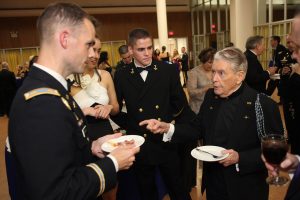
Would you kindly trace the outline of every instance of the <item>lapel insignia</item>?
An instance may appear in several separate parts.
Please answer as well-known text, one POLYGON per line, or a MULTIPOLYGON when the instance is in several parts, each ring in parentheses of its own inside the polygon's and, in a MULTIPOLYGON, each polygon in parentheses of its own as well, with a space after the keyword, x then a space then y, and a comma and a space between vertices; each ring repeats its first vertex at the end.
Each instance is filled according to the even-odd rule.
POLYGON ((77 123, 78 123, 78 126, 81 126, 83 124, 83 120, 81 119, 79 119, 77 123))
POLYGON ((246 115, 245 114, 244 119, 248 119, 250 118, 246 115))
POLYGON ((247 105, 252 105, 252 102, 247 102, 246 101, 247 105))
POLYGON ((135 69, 131 68, 131 72, 129 73, 134 74, 134 70, 135 69))
POLYGON ((64 105, 70 110, 71 110, 71 107, 69 103, 65 98, 61 97, 61 99, 64 105))
POLYGON ((82 129, 82 134, 85 139, 86 137, 87 127, 85 125, 82 129))
POLYGON ((210 106, 209 109, 212 110, 213 110, 213 106, 210 106))
POLYGON ((156 71, 158 69, 156 65, 155 64, 153 69, 156 71))
POLYGON ((76 108, 76 104, 74 100, 72 103, 73 103, 73 108, 76 108))
POLYGON ((69 95, 67 93, 65 97, 68 101, 69 99, 69 95))

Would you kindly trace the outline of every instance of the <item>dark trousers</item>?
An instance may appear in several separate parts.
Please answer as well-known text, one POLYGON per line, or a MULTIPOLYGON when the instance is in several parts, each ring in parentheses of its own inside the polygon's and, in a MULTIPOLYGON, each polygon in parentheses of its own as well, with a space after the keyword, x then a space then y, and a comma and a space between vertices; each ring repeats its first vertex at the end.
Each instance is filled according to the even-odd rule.
POLYGON ((15 160, 11 153, 7 151, 7 148, 5 148, 5 158, 6 168, 7 178, 9 193, 11 200, 15 200, 22 199, 21 196, 17 190, 18 186, 17 188, 18 181, 17 183, 16 168, 15 160))
POLYGON ((300 142, 299 125, 300 121, 298 116, 300 112, 293 101, 289 101, 284 99, 283 102, 283 107, 285 122, 288 134, 289 143, 291 144, 291 153, 299 155, 300 153, 300 142))
POLYGON ((156 168, 158 167, 163 180, 167 188, 171 200, 191 200, 191 198, 188 191, 185 190, 182 183, 182 179, 180 175, 180 171, 179 164, 179 159, 173 159, 172 162, 167 162, 157 165, 147 165, 139 163, 136 163, 134 169, 136 173, 138 185, 140 191, 140 195, 142 200, 158 200, 158 194, 155 183, 155 176, 156 168))
POLYGON ((184 82, 185 85, 188 79, 188 75, 187 72, 189 71, 182 70, 183 74, 184 82))

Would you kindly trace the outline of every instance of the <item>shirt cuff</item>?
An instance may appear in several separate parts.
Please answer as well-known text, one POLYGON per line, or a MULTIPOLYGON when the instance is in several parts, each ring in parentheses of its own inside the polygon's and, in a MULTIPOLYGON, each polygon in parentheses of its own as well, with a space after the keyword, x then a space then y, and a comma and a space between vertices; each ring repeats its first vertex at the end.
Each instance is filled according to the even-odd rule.
POLYGON ((170 142, 174 133, 175 129, 174 125, 170 123, 169 125, 170 125, 168 132, 163 134, 163 141, 166 142, 170 142))
POLYGON ((109 155, 106 156, 108 157, 112 160, 116 170, 117 173, 119 169, 119 167, 118 163, 115 157, 109 154, 109 155))

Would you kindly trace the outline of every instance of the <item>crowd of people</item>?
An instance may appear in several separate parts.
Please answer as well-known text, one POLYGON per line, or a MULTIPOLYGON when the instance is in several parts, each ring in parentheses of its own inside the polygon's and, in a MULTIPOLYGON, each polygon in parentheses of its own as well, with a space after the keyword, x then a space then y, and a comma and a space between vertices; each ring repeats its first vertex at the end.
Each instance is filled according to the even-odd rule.
POLYGON ((280 37, 273 35, 270 40, 273 51, 268 68, 264 70, 258 58, 265 50, 262 36, 251 36, 246 40, 245 53, 231 44, 219 51, 211 47, 203 49, 198 57, 201 64, 190 70, 189 57, 186 47, 181 47, 181 54, 176 48, 170 56, 165 45, 161 50, 153 48, 152 37, 146 29, 136 28, 129 33, 127 45, 121 45, 118 50, 121 59, 114 68, 109 63, 108 53, 101 50, 101 41, 96 32, 98 21, 73 3, 53 3, 46 8, 38 19, 37 26, 40 39, 40 55, 32 58, 27 72, 18 71, 23 80, 18 90, 14 73, 9 71, 8 63, 2 61, 0 75, 0 116, 7 115, 9 119, 8 138, 6 144, 6 162, 9 190, 11 199, 102 199, 161 200, 160 187, 165 187, 163 194, 168 193, 171 200, 191 200, 190 191, 196 184, 196 161, 189 153, 199 144, 223 147, 227 157, 216 162, 203 162, 203 174, 201 192, 206 192, 207 200, 267 200, 269 195, 269 187, 265 180, 269 174, 276 176, 279 171, 262 156, 261 138, 268 134, 285 134, 278 104, 270 98, 277 86, 283 108, 285 123, 291 149, 278 168, 295 174, 286 195, 286 200, 295 200, 300 198, 300 139, 297 127, 299 123, 300 56, 300 15, 296 15, 293 22, 291 34, 287 37, 287 48, 280 44, 280 37), (142 146, 136 147, 134 143, 120 143, 116 149, 109 153, 102 150, 101 145, 111 139, 121 137, 120 128, 129 135, 140 135, 145 141, 142 146), (182 71, 183 82, 180 81, 179 71, 182 71))

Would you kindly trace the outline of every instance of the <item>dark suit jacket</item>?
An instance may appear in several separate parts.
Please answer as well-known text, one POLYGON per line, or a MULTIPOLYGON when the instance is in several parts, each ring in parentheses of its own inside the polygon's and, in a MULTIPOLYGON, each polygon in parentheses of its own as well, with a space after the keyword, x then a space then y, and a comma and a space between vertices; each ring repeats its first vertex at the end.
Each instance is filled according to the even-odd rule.
POLYGON ((0 88, 1 92, 3 90, 9 91, 7 90, 11 91, 15 91, 16 89, 16 79, 14 73, 8 70, 4 69, 0 71, 0 88))
MULTIPOLYGON (((227 139, 227 143, 223 148, 232 149, 239 153, 239 172, 236 171, 235 165, 225 167, 219 166, 224 176, 224 185, 231 200, 250 200, 257 199, 266 200, 268 197, 268 186, 265 180, 267 176, 267 171, 261 159, 261 146, 257 131, 255 109, 255 101, 258 93, 244 84, 241 89, 240 94, 233 98, 238 98, 238 107, 239 111, 235 114, 230 132, 227 139)), ((190 139, 204 138, 204 145, 214 145, 214 137, 216 120, 219 115, 219 108, 226 99, 222 99, 215 95, 212 89, 207 91, 205 98, 199 113, 196 118, 188 124, 175 125, 175 131, 171 141, 180 142, 190 139)), ((261 102, 265 118, 265 127, 266 133, 283 133, 283 129, 279 111, 277 104, 271 99, 265 95, 261 95, 260 102, 261 102)), ((204 162, 202 185, 202 190, 206 189, 207 181, 211 180, 211 174, 215 171, 211 170, 216 163, 204 162)))
POLYGON ((96 199, 101 187, 105 187, 105 190, 112 188, 116 181, 116 172, 112 161, 109 157, 96 161, 91 168, 85 165, 91 164, 92 155, 90 149, 91 145, 85 132, 85 119, 79 107, 63 86, 53 77, 47 73, 35 67, 32 67, 27 77, 18 91, 14 100, 11 111, 11 115, 9 123, 9 140, 11 145, 12 153, 16 161, 17 186, 16 186, 18 193, 21 193, 22 199, 38 200, 45 199, 96 199), (24 94, 38 88, 51 88, 57 91, 57 95, 44 94, 38 95, 25 101, 24 94), (101 174, 104 174, 104 178, 100 180, 101 174))
POLYGON ((127 125, 122 124, 129 134, 134 134, 143 136, 146 138, 146 142, 141 146, 141 150, 136 160, 149 164, 156 164, 164 162, 167 159, 176 151, 176 145, 162 142, 162 135, 157 134, 155 135, 151 133, 144 127, 139 126, 139 122, 143 120, 152 118, 170 122, 174 119, 180 121, 187 120, 194 116, 188 106, 185 94, 180 83, 176 66, 153 60, 151 68, 147 76, 145 83, 133 63, 115 73, 115 85, 117 97, 120 106, 122 104, 122 100, 125 100, 127 111, 126 119, 127 125))
POLYGON ((182 64, 182 70, 184 71, 188 71, 189 69, 189 63, 188 54, 185 52, 182 56, 181 60, 182 64))
POLYGON ((284 64, 280 61, 283 60, 285 56, 285 58, 287 61, 287 63, 291 62, 291 55, 290 57, 288 50, 282 45, 280 44, 279 43, 273 53, 273 61, 275 61, 275 63, 274 63, 276 67, 280 68, 284 67, 281 65, 284 64))
POLYGON ((249 86, 259 92, 266 93, 266 83, 268 79, 269 81, 269 74, 268 72, 263 70, 262 66, 257 57, 254 53, 249 50, 246 50, 245 53, 244 53, 247 59, 248 64, 248 68, 245 81, 249 86))

